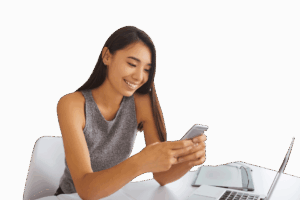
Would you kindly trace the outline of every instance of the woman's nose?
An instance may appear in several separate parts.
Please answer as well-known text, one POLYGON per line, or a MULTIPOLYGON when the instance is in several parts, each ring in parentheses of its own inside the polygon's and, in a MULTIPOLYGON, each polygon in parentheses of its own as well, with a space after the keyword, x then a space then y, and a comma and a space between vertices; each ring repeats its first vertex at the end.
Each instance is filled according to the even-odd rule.
POLYGON ((141 82, 143 78, 143 71, 144 69, 143 68, 139 68, 137 67, 134 73, 133 78, 135 78, 137 82, 141 82))

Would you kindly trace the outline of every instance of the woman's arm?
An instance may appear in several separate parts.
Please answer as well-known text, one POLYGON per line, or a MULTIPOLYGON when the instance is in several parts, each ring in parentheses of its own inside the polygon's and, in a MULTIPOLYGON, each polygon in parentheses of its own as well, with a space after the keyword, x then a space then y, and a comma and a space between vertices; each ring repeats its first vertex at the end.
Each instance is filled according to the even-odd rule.
POLYGON ((182 163, 175 164, 167 171, 163 172, 153 173, 153 176, 156 181, 162 186, 175 181, 179 179, 183 176, 188 172, 190 171, 190 170, 193 166, 188 165, 189 162, 184 162, 182 163))
MULTIPOLYGON (((140 111, 142 117, 144 129, 144 133, 146 146, 156 142, 160 142, 157 130, 155 124, 153 114, 151 108, 151 99, 148 93, 145 95, 141 95, 137 96, 138 103, 138 107, 140 111)), ((172 166, 168 171, 162 172, 157 172, 153 173, 153 178, 162 186, 168 183, 173 182, 177 180, 187 173, 193 166, 189 166, 187 161, 183 163, 181 163, 173 165, 172 166)))
POLYGON ((82 180, 82 190, 85 191, 83 195, 83 200, 97 200, 101 198, 106 197, 114 193, 120 189, 132 180, 141 174, 146 173, 143 169, 142 163, 140 159, 140 154, 138 153, 111 168, 97 172, 90 173, 85 175, 82 180))

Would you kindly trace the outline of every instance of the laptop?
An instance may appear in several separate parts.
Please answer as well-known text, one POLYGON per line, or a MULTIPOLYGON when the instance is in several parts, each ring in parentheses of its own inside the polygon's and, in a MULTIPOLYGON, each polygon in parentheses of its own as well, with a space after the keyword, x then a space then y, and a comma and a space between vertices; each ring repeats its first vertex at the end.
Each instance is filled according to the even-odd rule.
POLYGON ((280 176, 283 172, 286 166, 291 152, 295 137, 293 137, 291 144, 282 164, 280 168, 275 177, 266 197, 259 195, 261 194, 256 194, 252 192, 248 192, 237 190, 225 188, 216 187, 207 185, 202 185, 189 196, 188 200, 229 200, 227 199, 234 200, 249 200, 247 199, 256 200, 270 200, 270 198, 275 187, 278 181, 280 176))

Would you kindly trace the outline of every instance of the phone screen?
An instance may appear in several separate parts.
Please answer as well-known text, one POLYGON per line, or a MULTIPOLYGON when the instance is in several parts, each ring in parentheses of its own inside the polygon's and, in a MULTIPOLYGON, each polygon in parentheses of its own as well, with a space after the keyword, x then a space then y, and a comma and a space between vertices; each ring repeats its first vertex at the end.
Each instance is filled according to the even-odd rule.
POLYGON ((190 139, 194 138, 195 137, 203 134, 205 130, 206 132, 209 127, 205 125, 195 124, 195 125, 191 127, 191 128, 181 139, 181 140, 190 139))

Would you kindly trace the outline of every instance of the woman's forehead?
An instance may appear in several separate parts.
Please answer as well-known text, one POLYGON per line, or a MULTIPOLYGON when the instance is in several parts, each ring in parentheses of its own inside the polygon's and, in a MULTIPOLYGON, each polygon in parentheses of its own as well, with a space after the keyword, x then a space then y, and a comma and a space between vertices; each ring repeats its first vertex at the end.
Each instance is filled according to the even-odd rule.
POLYGON ((137 57, 145 62, 151 62, 151 52, 148 46, 142 43, 135 43, 130 45, 126 48, 122 50, 119 52, 121 56, 126 57, 137 57))

